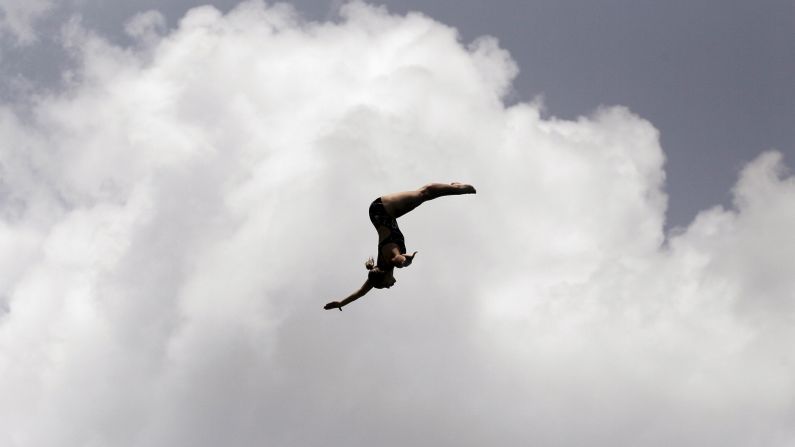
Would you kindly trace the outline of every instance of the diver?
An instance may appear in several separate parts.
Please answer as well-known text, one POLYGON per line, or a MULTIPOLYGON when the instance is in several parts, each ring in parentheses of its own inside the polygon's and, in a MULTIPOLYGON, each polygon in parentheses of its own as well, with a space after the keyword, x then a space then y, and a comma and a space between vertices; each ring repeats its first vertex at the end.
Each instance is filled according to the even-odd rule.
POLYGON ((367 279, 358 290, 341 301, 332 301, 325 305, 324 309, 339 309, 363 296, 373 288, 390 288, 397 282, 393 274, 395 268, 403 268, 411 265, 416 255, 416 251, 409 255, 406 250, 405 239, 397 224, 397 219, 406 214, 425 202, 442 196, 468 194, 475 194, 477 190, 471 185, 454 182, 449 184, 436 183, 428 184, 417 190, 395 193, 382 196, 376 199, 370 204, 369 211, 370 220, 375 227, 379 237, 377 259, 369 258, 365 263, 368 273, 367 279))

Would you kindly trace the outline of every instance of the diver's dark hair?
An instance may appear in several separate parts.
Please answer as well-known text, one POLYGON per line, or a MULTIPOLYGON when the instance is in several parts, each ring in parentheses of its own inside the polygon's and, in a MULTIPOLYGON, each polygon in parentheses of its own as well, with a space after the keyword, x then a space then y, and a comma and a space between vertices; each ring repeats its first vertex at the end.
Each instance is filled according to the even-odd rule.
POLYGON ((380 289, 385 287, 383 284, 386 273, 378 267, 376 265, 375 260, 371 257, 365 262, 365 266, 368 271, 368 282, 375 288, 380 289))

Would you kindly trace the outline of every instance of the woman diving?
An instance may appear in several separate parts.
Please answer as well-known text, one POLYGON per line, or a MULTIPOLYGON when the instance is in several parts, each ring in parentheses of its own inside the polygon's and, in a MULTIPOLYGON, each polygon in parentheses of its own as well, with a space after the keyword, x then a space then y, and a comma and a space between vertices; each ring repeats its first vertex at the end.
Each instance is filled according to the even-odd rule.
POLYGON ((339 309, 363 296, 373 288, 390 288, 395 284, 396 280, 393 275, 395 267, 399 268, 408 267, 413 261, 416 251, 412 255, 407 254, 404 237, 398 226, 396 219, 406 214, 425 202, 442 196, 468 194, 476 194, 476 189, 470 185, 453 182, 449 184, 434 183, 426 185, 417 190, 384 195, 374 200, 371 204, 369 210, 370 219, 378 233, 379 239, 377 259, 369 258, 365 265, 368 270, 368 278, 358 290, 341 301, 333 301, 325 305, 324 309, 339 309))

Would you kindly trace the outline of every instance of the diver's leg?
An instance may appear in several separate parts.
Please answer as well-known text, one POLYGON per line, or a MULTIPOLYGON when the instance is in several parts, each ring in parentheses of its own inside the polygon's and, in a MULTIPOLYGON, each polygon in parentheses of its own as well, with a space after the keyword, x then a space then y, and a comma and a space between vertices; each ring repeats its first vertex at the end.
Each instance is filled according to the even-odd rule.
POLYGON ((474 186, 458 183, 445 184, 439 183, 433 183, 424 186, 418 190, 401 192, 385 195, 381 197, 382 201, 387 212, 395 218, 401 217, 426 201, 440 197, 449 195, 472 194, 476 192, 474 186))
POLYGON ((430 200, 439 197, 449 195, 474 194, 477 191, 471 185, 454 182, 449 184, 433 183, 423 186, 419 191, 426 196, 426 200, 430 200))

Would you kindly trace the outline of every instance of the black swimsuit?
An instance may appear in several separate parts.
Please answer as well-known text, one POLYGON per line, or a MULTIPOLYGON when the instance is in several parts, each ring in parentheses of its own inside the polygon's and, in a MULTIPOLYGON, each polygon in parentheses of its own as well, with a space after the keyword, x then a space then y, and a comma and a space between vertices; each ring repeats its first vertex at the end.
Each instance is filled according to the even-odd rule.
POLYGON ((378 245, 379 255, 381 250, 386 244, 391 243, 397 244, 401 254, 406 253, 405 239, 398 226, 396 219, 387 212, 382 202, 380 197, 372 202, 369 208, 369 213, 370 219, 377 230, 379 226, 387 227, 390 231, 389 235, 378 245))

